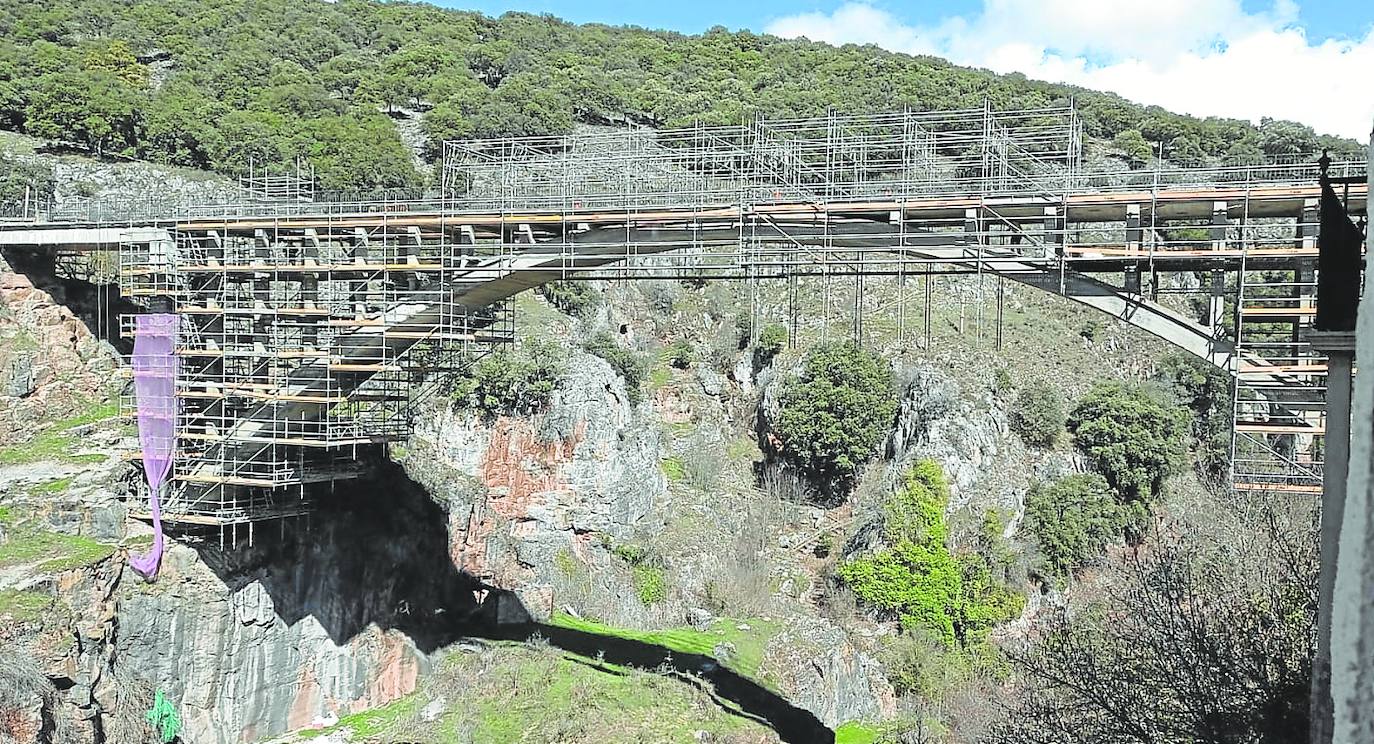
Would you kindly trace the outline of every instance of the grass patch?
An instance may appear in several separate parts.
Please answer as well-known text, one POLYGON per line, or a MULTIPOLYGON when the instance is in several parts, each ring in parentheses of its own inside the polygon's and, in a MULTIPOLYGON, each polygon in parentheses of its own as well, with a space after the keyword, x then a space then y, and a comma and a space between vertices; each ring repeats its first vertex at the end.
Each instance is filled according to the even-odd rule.
POLYGON ((40 571, 55 572, 92 564, 105 559, 114 553, 115 548, 83 536, 67 535, 44 530, 22 529, 16 531, 0 548, 0 568, 37 563, 40 571))
POLYGON ((52 428, 58 431, 68 431, 75 428, 115 418, 119 415, 119 406, 117 401, 104 401, 92 404, 84 411, 76 416, 61 420, 55 423, 52 428))
POLYGON ((65 477, 52 480, 39 485, 32 489, 33 493, 38 494, 54 494, 63 492, 69 489, 73 481, 72 477, 65 477))
POLYGON ((835 744, 875 744, 881 732, 878 728, 859 722, 851 721, 843 724, 835 729, 835 744))
POLYGON ((723 664, 738 674, 760 681, 759 670, 768 641, 780 630, 780 622, 755 619, 744 621, 725 619, 717 620, 708 630, 702 631, 691 628, 679 628, 656 631, 643 631, 616 627, 590 620, 579 618, 559 612, 548 621, 551 625, 587 633, 657 645, 678 653, 713 656, 716 646, 722 643, 731 643, 735 648, 735 654, 723 664))
POLYGON ((675 457, 669 457, 661 460, 661 468, 668 480, 673 483, 680 482, 685 479, 686 475, 684 464, 681 458, 675 457))
POLYGON ((451 654, 424 680, 422 690, 382 707, 344 717, 332 728, 297 732, 297 740, 312 740, 327 733, 347 731, 351 741, 502 742, 541 741, 575 744, 640 744, 644 742, 691 742, 696 731, 706 731, 712 741, 728 740, 736 732, 748 731, 752 742, 765 730, 753 721, 717 707, 707 694, 677 680, 649 672, 595 663, 536 645, 514 644, 492 648, 480 655, 451 654), (441 696, 447 700, 444 713, 435 721, 420 721, 419 713, 429 701, 441 696))
POLYGON ((356 740, 366 737, 374 737, 391 728, 400 721, 415 717, 422 706, 419 695, 411 694, 386 705, 341 717, 335 726, 301 732, 299 738, 305 740, 312 739, 328 733, 347 731, 351 733, 350 740, 356 740))
POLYGON ((58 461, 82 464, 100 463, 106 460, 106 456, 99 454, 71 454, 71 450, 77 448, 80 440, 70 432, 76 428, 112 419, 118 416, 118 403, 114 401, 104 401, 89 405, 84 411, 75 416, 54 422, 28 441, 0 448, 0 465, 21 465, 44 461, 58 461))
POLYGON ((650 390, 657 390, 666 386, 672 382, 672 370, 666 366, 656 365, 649 371, 648 380, 650 390))
POLYGON ((52 602, 52 597, 43 593, 27 590, 14 590, 0 590, 0 616, 6 616, 13 622, 30 622, 38 619, 43 616, 52 602))

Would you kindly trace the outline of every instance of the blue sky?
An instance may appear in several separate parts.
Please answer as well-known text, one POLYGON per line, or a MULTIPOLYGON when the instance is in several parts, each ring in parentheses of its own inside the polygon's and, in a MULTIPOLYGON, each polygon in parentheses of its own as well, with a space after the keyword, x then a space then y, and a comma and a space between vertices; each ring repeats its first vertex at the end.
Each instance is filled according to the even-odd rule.
MULTIPOLYGON (((549 13, 574 22, 640 26, 698 33, 716 25, 734 29, 763 30, 772 20, 801 13, 831 11, 843 3, 757 1, 699 0, 692 2, 649 2, 629 3, 611 0, 442 0, 436 4, 448 7, 480 11, 489 15, 498 15, 507 11, 549 13)), ((1362 35, 1374 21, 1374 3, 1363 0, 1307 0, 1298 4, 1298 22, 1313 40, 1362 35)), ((933 2, 881 2, 873 4, 911 22, 935 23, 947 16, 967 16, 978 12, 983 6, 982 0, 940 0, 933 2)), ((1272 4, 1256 0, 1244 0, 1241 4, 1245 10, 1253 12, 1262 10, 1272 4)))
POLYGON ((803 0, 799 3, 699 0, 626 3, 609 0, 439 0, 439 4, 497 15, 510 10, 552 14, 572 21, 644 26, 696 33, 716 25, 835 43, 869 43, 900 52, 935 55, 963 64, 1116 92, 1131 99, 1201 116, 1214 115, 1257 120, 1263 116, 1300 120, 1322 131, 1367 141, 1374 115, 1374 94, 1368 82, 1374 67, 1374 0, 803 0))

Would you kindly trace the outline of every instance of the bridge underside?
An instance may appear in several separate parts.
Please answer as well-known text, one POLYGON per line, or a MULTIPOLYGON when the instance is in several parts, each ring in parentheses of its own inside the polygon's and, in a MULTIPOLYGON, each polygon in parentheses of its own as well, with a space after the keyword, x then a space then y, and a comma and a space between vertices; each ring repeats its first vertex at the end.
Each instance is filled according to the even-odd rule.
MULTIPOLYGON (((358 207, 300 204, 248 207, 230 214, 151 221, 113 241, 66 236, 57 254, 72 270, 119 283, 122 294, 148 307, 180 314, 180 414, 169 518, 188 524, 234 525, 302 513, 313 485, 361 473, 378 445, 408 436, 418 402, 441 386, 446 376, 514 337, 510 299, 525 289, 559 279, 734 279, 758 282, 813 277, 917 276, 930 271, 992 274, 1064 296, 1131 323, 1230 373, 1234 386, 1233 483, 1238 489, 1320 492, 1325 359, 1304 340, 1314 309, 1318 188, 1311 168, 1300 166, 1251 172, 1078 174, 1074 122, 1062 131, 1044 123, 1063 112, 1005 121, 978 111, 978 139, 946 121, 938 132, 910 120, 828 125, 824 153, 805 127, 661 135, 651 148, 631 133, 624 142, 471 143, 446 150, 445 181, 450 197, 438 203, 358 207), (862 142, 835 136, 844 127, 878 132, 862 142)), ((1347 189, 1351 212, 1366 212, 1365 188, 1347 189)))

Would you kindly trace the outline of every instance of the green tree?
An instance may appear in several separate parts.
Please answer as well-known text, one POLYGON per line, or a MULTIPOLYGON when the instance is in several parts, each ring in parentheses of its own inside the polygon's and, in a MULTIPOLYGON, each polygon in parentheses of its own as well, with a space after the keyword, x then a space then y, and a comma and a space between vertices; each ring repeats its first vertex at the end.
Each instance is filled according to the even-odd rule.
POLYGON ((800 374, 785 380, 779 399, 779 410, 774 430, 781 441, 781 455, 830 496, 846 493, 861 467, 873 457, 892 424, 897 407, 892 370, 886 361, 873 352, 850 343, 832 342, 814 346, 804 361, 800 374))
POLYGON ((1193 412, 1192 429, 1198 466, 1202 475, 1214 483, 1220 483, 1229 474, 1232 425, 1232 389, 1229 375, 1212 365, 1192 355, 1181 352, 1175 352, 1165 356, 1160 362, 1156 377, 1172 388, 1177 398, 1193 412))
POLYGON ((949 550, 945 512, 949 496, 948 485, 938 464, 922 460, 908 472, 903 487, 891 495, 885 505, 882 538, 886 547, 844 562, 837 573, 863 603, 885 615, 899 619, 908 632, 931 632, 950 648, 982 641, 993 626, 1018 614, 1024 601, 1019 595, 994 580, 986 562, 975 555, 957 557, 949 550))
POLYGON ((1010 412, 1009 423, 1029 446, 1044 448, 1052 447, 1064 428, 1066 420, 1063 398, 1056 389, 1045 381, 1037 380, 1027 385, 1020 391, 1010 412))
POLYGON ((1188 423, 1188 414, 1166 396, 1142 386, 1112 382, 1098 384, 1077 404, 1068 417, 1068 426, 1076 445, 1087 457, 1089 462, 1126 501, 1148 502, 1161 493, 1166 477, 1177 468, 1184 455, 1184 436, 1188 423))
POLYGON ((79 142, 98 155, 110 150, 121 150, 136 143, 139 137, 139 97, 136 91, 108 73, 61 72, 42 76, 34 82, 25 114, 26 128, 32 135, 54 139, 79 142))
POLYGON ((788 336, 788 331, 785 325, 773 323, 764 327, 760 332, 754 347, 754 360, 756 367, 763 367, 770 363, 774 357, 786 347, 788 336))
POLYGON ((1134 167, 1139 167, 1148 163, 1153 158, 1153 148, 1138 129, 1128 129, 1118 132, 1113 139, 1113 145, 1122 152, 1129 163, 1134 167))
POLYGON ((1066 577, 1079 568, 1090 564, 1103 554, 1110 544, 1120 541, 1128 519, 1128 509, 1119 503, 1109 484, 1100 474, 1092 473, 1070 475, 1048 484, 1038 484, 1027 494, 1025 519, 1027 529, 1036 539, 1045 560, 1044 571, 1051 577, 1066 577))

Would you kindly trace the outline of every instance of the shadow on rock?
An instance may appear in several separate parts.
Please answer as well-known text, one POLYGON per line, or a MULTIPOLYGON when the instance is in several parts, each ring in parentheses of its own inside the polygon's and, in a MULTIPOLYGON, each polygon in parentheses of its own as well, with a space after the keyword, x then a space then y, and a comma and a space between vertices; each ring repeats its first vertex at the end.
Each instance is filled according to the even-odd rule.
POLYGON ((677 653, 661 646, 534 622, 516 595, 487 585, 455 567, 450 554, 446 513, 396 464, 382 463, 371 478, 348 483, 316 497, 319 509, 306 520, 256 527, 251 547, 240 530, 238 548, 218 546, 216 534, 201 535, 199 554, 233 593, 257 582, 269 595, 279 618, 290 625, 310 615, 315 618, 335 642, 342 645, 372 625, 405 633, 421 651, 430 652, 463 639, 522 642, 540 637, 598 671, 621 675, 623 667, 662 672, 707 690, 725 710, 771 727, 787 742, 811 744, 834 742, 834 735, 810 712, 792 705, 776 693, 702 655, 677 653))

